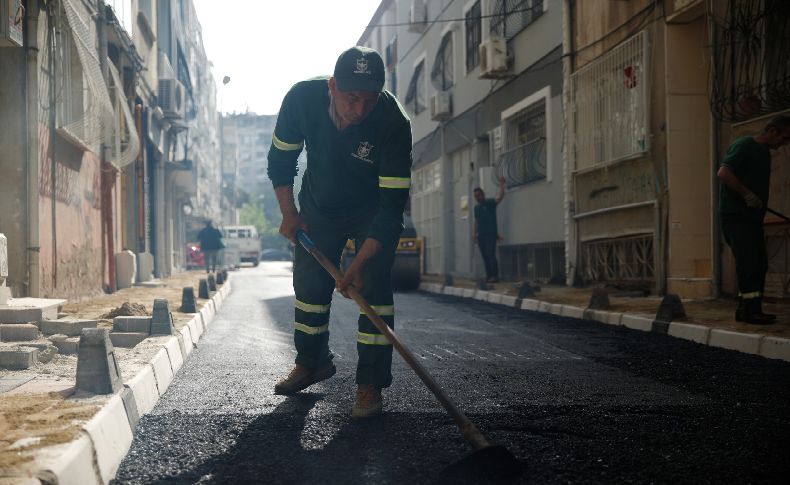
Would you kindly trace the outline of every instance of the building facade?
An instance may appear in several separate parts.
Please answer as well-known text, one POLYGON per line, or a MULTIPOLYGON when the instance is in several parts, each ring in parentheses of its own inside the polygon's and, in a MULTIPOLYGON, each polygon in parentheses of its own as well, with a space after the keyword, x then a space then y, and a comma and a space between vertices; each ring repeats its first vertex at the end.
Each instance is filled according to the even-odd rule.
POLYGON ((134 253, 138 282, 155 275, 166 276, 184 266, 184 230, 188 216, 219 217, 219 144, 214 89, 192 1, 119 0, 91 1, 64 0, 45 2, 16 1, 19 30, 0 40, 0 63, 5 67, 0 75, 0 115, 6 128, 0 135, 0 147, 5 155, 0 162, 0 231, 9 239, 9 283, 15 296, 32 296, 77 298, 118 288, 117 264, 129 264, 126 254, 134 253))
MULTIPOLYGON (((718 200, 717 167, 729 144, 737 136, 757 133, 771 116, 788 111, 790 102, 784 94, 790 82, 790 62, 781 48, 790 38, 790 4, 783 2, 677 0, 616 2, 604 0, 566 1, 565 46, 568 143, 566 172, 568 176, 568 273, 587 283, 598 282, 645 288, 658 293, 674 293, 690 298, 736 293, 733 261, 721 236, 716 215, 718 200)), ((782 248, 787 246, 786 226, 775 217, 767 217, 770 262, 769 286, 775 294, 787 294, 787 265, 782 248)), ((770 203, 777 208, 789 208, 783 188, 788 178, 786 148, 775 152, 770 203)))
POLYGON ((444 1, 395 0, 382 2, 359 42, 382 52, 387 68, 387 88, 398 96, 412 119, 414 150, 410 212, 419 235, 424 238, 426 272, 446 276, 479 277, 483 272, 482 261, 473 240, 473 188, 480 186, 489 198, 496 195, 499 176, 506 178, 506 197, 498 207, 500 273, 506 279, 531 279, 545 281, 565 281, 562 150, 563 133, 562 108, 562 2, 538 0, 508 1, 504 0, 444 1))

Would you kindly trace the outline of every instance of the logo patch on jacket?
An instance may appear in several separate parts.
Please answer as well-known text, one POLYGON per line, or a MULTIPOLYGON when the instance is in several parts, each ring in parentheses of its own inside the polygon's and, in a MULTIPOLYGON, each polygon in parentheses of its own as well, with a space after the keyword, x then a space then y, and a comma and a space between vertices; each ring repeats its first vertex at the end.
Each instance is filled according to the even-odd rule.
POLYGON ((351 154, 354 157, 358 159, 370 163, 374 162, 368 158, 374 146, 365 140, 364 142, 360 142, 359 146, 356 152, 351 154))

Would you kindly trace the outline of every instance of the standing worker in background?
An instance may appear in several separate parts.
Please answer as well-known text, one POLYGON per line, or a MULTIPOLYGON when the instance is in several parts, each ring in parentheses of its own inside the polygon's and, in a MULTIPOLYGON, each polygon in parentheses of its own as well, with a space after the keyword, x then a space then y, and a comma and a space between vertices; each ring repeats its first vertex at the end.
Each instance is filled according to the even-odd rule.
POLYGON ((200 244, 201 251, 204 255, 204 260, 207 273, 212 273, 216 271, 218 255, 219 250, 223 249, 222 234, 218 229, 214 227, 211 220, 207 220, 203 229, 198 233, 197 238, 200 244))
MULTIPOLYGON (((342 53, 336 63, 333 76, 317 78, 297 83, 285 96, 277 121, 269 154, 268 174, 273 183, 283 218, 279 232, 296 245, 294 265, 296 365, 289 375, 274 386, 277 394, 293 394, 334 375, 336 370, 328 344, 330 307, 335 286, 342 294, 352 284, 390 326, 394 326, 394 308, 390 273, 399 237, 403 229, 403 212, 409 196, 412 146, 410 121, 395 97, 383 89, 385 73, 382 59, 376 51, 365 47, 354 47, 342 53), (337 266, 347 239, 353 239, 358 250, 342 281, 337 283, 297 241, 295 235, 299 228, 307 232, 320 250, 337 266), (307 165, 299 195, 299 211, 294 202, 293 185, 297 170, 297 158, 306 144, 307 165)), ((392 347, 365 315, 360 312, 357 339, 358 361, 356 373, 357 393, 351 416, 361 418, 376 415, 382 411, 381 389, 391 385, 392 347)))
POLYGON ((759 135, 738 138, 730 146, 717 174, 720 180, 719 209, 722 230, 726 241, 735 256, 739 296, 735 319, 739 321, 752 324, 772 324, 776 316, 763 313, 762 308, 763 291, 768 264, 764 238, 763 221, 768 201, 770 182, 771 160, 770 149, 777 149, 790 142, 790 116, 778 116, 769 121, 759 135))
POLYGON ((499 190, 495 199, 486 199, 484 191, 479 187, 475 188, 472 192, 477 203, 474 209, 475 224, 474 225, 474 240, 478 243, 484 263, 487 282, 498 282, 499 273, 496 255, 496 247, 497 241, 501 239, 498 233, 496 214, 497 205, 502 201, 505 195, 505 181, 504 177, 499 177, 499 190))

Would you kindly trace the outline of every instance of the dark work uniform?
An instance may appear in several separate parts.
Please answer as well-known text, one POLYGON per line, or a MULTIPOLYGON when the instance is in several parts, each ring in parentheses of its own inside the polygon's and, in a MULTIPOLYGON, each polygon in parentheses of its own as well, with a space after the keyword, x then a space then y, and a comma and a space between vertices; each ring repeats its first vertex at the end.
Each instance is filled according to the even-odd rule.
MULTIPOLYGON (((390 326, 395 325, 391 273, 395 250, 403 227, 403 212, 409 195, 411 168, 411 128, 409 119, 394 96, 383 91, 373 111, 359 125, 351 125, 339 133, 329 114, 328 78, 317 78, 296 84, 285 97, 278 117, 268 158, 268 174, 275 187, 293 184, 297 168, 297 159, 304 146, 307 151, 307 165, 299 195, 300 213, 307 225, 310 236, 321 251, 337 265, 347 240, 352 239, 359 248, 367 237, 377 240, 383 247, 364 267, 362 295, 390 326)), ((332 357, 328 344, 329 313, 335 281, 301 246, 297 244, 294 265, 296 363, 315 369, 332 357)), ((364 314, 359 312, 357 345, 359 358, 356 379, 357 384, 382 388, 391 385, 392 347, 364 314)))
MULTIPOLYGON (((763 221, 766 210, 749 208, 740 194, 730 189, 724 183, 720 184, 719 209, 723 234, 735 257, 739 294, 742 301, 747 303, 751 300, 759 302, 763 295, 765 277, 768 264, 764 238, 763 221)), ((762 200, 763 207, 767 206, 769 193, 771 161, 769 149, 759 144, 751 137, 740 137, 733 142, 721 164, 731 169, 739 181, 762 200)))
POLYGON ((198 233, 197 238, 200 243, 201 252, 204 254, 204 261, 207 273, 215 271, 217 264, 217 258, 219 250, 223 248, 222 237, 222 233, 216 228, 212 226, 206 226, 198 233))
POLYGON ((497 203, 495 199, 488 198, 474 207, 474 214, 477 225, 477 233, 478 243, 484 263, 487 278, 498 278, 498 265, 496 255, 496 245, 498 234, 496 214, 497 203))

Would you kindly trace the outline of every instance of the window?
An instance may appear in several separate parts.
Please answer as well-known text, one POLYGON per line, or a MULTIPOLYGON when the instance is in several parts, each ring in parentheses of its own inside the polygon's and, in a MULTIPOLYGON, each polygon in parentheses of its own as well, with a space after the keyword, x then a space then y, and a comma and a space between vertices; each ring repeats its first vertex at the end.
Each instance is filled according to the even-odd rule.
POLYGON ((93 41, 96 37, 95 26, 90 17, 90 13, 82 9, 83 5, 68 1, 58 3, 63 12, 59 17, 56 33, 54 54, 55 80, 56 123, 58 134, 82 150, 90 150, 97 153, 101 142, 111 146, 114 142, 115 114, 101 70, 93 41))
POLYGON ((479 51, 479 46, 481 42, 482 28, 481 7, 480 0, 477 0, 465 14, 465 33, 466 69, 468 73, 480 64, 479 51))
POLYGON ((544 0, 495 0, 490 25, 490 30, 491 34, 499 35, 507 40, 511 40, 520 32, 542 15, 544 11, 543 6, 544 0))
POLYGON ((385 61, 387 73, 387 77, 389 82, 389 91, 395 96, 397 96, 397 65, 398 61, 397 40, 396 36, 387 46, 385 50, 385 61))
POLYGON ((571 101, 572 121, 570 125, 574 140, 573 152, 576 162, 576 169, 582 169, 639 155, 649 149, 646 65, 648 44, 645 30, 623 42, 596 60, 579 69, 571 75, 571 101))
POLYGON ((405 101, 406 106, 416 115, 420 113, 426 109, 425 77, 424 68, 425 61, 421 60, 416 66, 413 74, 406 94, 405 101))
POLYGON ((506 178, 506 184, 510 187, 545 179, 547 163, 546 102, 544 97, 540 100, 526 107, 504 120, 505 140, 505 149, 499 162, 499 174, 506 178))
POLYGON ((56 86, 56 123, 58 128, 64 129, 68 127, 72 136, 82 139, 85 134, 81 131, 85 128, 76 124, 69 126, 83 117, 83 74, 76 47, 71 32, 68 28, 61 28, 56 30, 58 49, 55 54, 58 62, 56 69, 60 71, 60 75, 55 78, 56 86), (56 85, 60 81, 60 85, 56 85))
POLYGON ((453 60, 453 51, 452 32, 447 32, 441 40, 433 66, 431 74, 431 82, 437 90, 444 91, 450 89, 454 83, 453 60))
POLYGON ((441 162, 434 162, 414 170, 412 178, 415 184, 412 188, 411 209, 412 220, 417 231, 424 239, 424 250, 425 272, 431 274, 437 274, 441 272, 443 267, 442 248, 442 217, 441 162))

